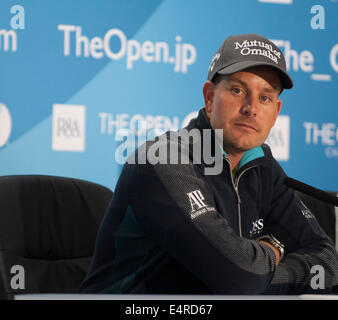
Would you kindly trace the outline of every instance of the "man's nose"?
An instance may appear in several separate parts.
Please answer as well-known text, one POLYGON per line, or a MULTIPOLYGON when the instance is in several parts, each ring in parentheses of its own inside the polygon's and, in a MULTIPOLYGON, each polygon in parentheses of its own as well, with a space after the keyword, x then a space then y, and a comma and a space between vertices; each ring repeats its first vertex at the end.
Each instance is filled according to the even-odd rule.
POLYGON ((248 96, 243 103, 241 110, 241 113, 246 116, 249 117, 254 117, 258 114, 257 113, 256 103, 253 98, 248 96))

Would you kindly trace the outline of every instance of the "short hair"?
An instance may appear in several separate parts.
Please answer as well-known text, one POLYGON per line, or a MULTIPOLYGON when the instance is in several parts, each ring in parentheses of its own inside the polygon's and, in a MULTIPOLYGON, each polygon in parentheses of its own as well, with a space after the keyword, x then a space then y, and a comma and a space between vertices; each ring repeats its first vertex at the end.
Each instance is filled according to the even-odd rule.
POLYGON ((223 78, 224 80, 224 75, 222 75, 218 73, 217 72, 211 80, 211 82, 215 85, 217 85, 223 78))

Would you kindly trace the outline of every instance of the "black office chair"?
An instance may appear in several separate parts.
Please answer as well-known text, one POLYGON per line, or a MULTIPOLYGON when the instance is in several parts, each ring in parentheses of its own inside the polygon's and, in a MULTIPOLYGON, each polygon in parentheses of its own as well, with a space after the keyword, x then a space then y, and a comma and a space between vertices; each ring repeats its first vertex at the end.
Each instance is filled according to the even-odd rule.
MULTIPOLYGON (((333 241, 336 247, 338 253, 337 247, 338 248, 337 244, 338 238, 338 227, 337 223, 338 215, 338 209, 332 205, 317 199, 313 197, 303 193, 297 191, 296 192, 307 207, 313 214, 316 218, 319 224, 325 232, 333 241)), ((338 285, 332 288, 334 294, 338 294, 338 285)), ((337 197, 337 192, 328 192, 333 195, 337 197)))
MULTIPOLYGON (((337 233, 336 222, 337 218, 336 213, 336 208, 332 205, 323 201, 317 199, 311 196, 297 191, 296 192, 304 203, 313 214, 316 218, 319 224, 326 233, 333 241, 336 245, 338 239, 337 238, 337 233)), ((337 193, 335 192, 328 192, 336 197, 337 193)))
POLYGON ((111 190, 101 185, 82 180, 62 177, 35 175, 0 176, 0 299, 12 299, 15 294, 32 293, 76 293, 89 268, 95 244, 98 228, 113 194, 111 190))

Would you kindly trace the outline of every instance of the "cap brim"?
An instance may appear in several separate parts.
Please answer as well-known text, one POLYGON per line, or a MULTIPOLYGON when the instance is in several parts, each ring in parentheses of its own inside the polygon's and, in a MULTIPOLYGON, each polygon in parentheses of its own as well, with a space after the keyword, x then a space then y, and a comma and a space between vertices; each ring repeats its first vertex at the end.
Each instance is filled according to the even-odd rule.
POLYGON ((289 75, 283 70, 277 66, 272 64, 262 62, 258 61, 243 61, 235 63, 234 63, 216 72, 216 73, 228 75, 228 74, 232 74, 236 72, 242 71, 245 69, 256 66, 268 66, 276 69, 278 72, 281 78, 283 88, 287 89, 291 89, 293 86, 293 82, 289 75))

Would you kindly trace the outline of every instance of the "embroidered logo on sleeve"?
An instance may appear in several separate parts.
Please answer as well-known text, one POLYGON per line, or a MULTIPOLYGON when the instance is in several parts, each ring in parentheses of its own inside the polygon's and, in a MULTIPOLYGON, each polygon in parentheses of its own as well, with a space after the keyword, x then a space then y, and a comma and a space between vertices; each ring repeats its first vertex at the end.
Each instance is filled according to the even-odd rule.
POLYGON ((187 195, 190 203, 191 209, 191 218, 194 219, 202 214, 212 211, 216 211, 214 207, 210 207, 205 203, 205 199, 203 195, 200 190, 196 190, 186 194, 187 195))
POLYGON ((311 212, 306 206, 303 201, 299 199, 299 207, 304 217, 308 219, 314 218, 313 214, 311 212))

